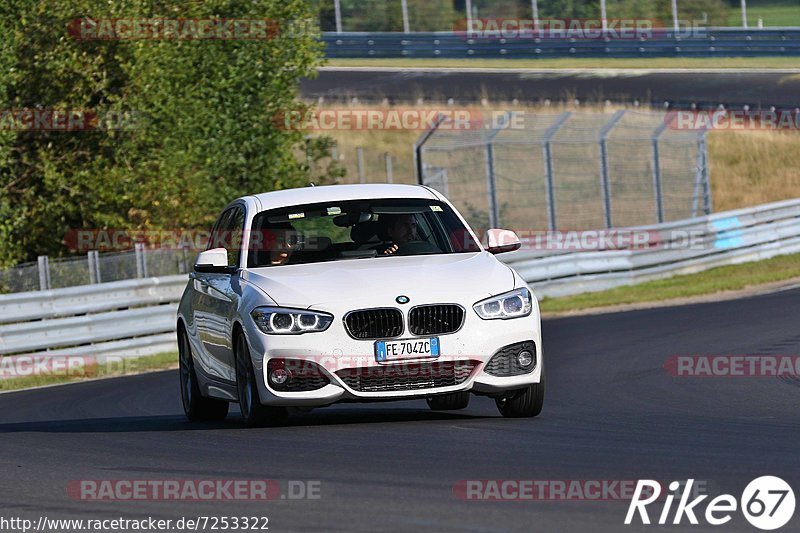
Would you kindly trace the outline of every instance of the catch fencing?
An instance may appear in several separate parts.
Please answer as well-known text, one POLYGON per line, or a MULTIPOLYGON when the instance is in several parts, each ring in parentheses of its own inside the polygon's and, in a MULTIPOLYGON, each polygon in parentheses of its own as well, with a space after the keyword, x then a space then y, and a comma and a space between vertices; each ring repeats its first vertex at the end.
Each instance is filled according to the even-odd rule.
POLYGON ((0 292, 13 293, 31 291, 40 291, 91 284, 165 276, 188 273, 197 252, 186 249, 159 248, 149 249, 142 243, 136 243, 133 249, 124 251, 103 253, 96 251, 89 251, 86 255, 78 257, 54 258, 39 256, 37 262, 23 264, 0 271, 0 292))
POLYGON ((462 130, 438 127, 423 134, 415 146, 419 183, 433 187, 449 198, 464 214, 472 226, 478 228, 501 227, 535 229, 588 229, 639 226, 689 218, 711 213, 712 205, 705 130, 681 130, 669 127, 666 114, 620 110, 613 114, 566 112, 558 114, 524 114, 524 120, 516 120, 511 111, 503 123, 491 129, 462 130))

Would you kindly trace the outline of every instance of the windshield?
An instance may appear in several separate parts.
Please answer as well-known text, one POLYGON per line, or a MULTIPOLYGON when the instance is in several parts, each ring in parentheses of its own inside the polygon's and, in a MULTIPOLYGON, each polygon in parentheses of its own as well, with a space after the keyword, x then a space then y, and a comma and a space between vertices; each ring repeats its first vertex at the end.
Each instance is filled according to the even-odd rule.
POLYGON ((371 258, 389 258, 399 256, 445 254, 475 252, 481 250, 459 218, 447 204, 437 201, 413 199, 376 199, 301 205, 261 212, 255 216, 252 225, 248 263, 249 268, 312 263, 337 260, 371 258))

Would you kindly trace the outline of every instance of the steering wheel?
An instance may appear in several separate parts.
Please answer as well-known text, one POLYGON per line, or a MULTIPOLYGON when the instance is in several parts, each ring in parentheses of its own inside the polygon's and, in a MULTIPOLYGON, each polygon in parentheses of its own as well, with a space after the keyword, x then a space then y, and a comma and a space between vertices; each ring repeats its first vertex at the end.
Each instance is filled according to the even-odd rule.
POLYGON ((435 253, 441 253, 441 250, 435 245, 426 241, 411 241, 398 245, 398 249, 394 255, 415 255, 435 253))

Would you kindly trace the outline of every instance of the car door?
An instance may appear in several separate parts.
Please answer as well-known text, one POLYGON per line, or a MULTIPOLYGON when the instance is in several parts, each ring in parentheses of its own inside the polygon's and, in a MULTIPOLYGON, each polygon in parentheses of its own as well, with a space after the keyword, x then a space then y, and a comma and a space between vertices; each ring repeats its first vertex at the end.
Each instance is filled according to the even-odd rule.
POLYGON ((230 382, 235 382, 235 373, 232 334, 233 314, 236 310, 239 296, 239 263, 245 214, 244 206, 238 205, 228 209, 222 214, 211 235, 209 248, 225 247, 228 252, 228 266, 236 268, 230 273, 206 273, 194 272, 193 284, 194 292, 194 318, 200 343, 204 357, 203 368, 210 376, 230 382))

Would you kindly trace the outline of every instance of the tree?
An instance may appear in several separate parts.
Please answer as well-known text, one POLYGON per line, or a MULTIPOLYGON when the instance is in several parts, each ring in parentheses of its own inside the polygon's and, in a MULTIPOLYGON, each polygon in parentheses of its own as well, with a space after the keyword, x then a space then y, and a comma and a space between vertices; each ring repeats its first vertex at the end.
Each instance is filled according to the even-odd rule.
POLYGON ((80 132, 0 132, 0 264, 65 252, 62 241, 69 228, 207 228, 220 209, 236 196, 323 181, 342 172, 334 166, 322 164, 329 140, 307 140, 301 132, 284 129, 272 119, 283 110, 304 107, 297 99, 298 79, 314 75, 323 55, 312 25, 306 24, 316 16, 307 0, 211 0, 202 2, 130 0, 109 3, 98 0, 71 0, 55 3, 39 0, 7 0, 0 10, 0 28, 7 37, 0 46, 2 109, 35 108, 90 109, 99 116, 133 116, 128 128, 80 132), (269 19, 278 25, 267 40, 84 40, 71 37, 67 27, 75 17, 191 19, 269 19))

